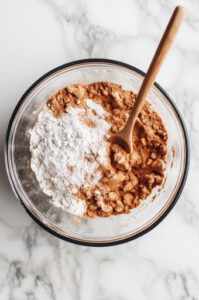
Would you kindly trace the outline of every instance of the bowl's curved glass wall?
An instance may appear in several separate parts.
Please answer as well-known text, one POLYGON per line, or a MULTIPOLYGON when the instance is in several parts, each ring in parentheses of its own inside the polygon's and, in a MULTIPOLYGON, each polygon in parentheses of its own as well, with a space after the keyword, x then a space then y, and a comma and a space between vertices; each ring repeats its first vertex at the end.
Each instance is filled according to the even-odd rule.
POLYGON ((156 189, 139 207, 133 210, 131 214, 125 215, 114 216, 104 219, 99 218, 95 219, 88 219, 82 218, 74 219, 73 216, 62 210, 51 205, 48 201, 48 196, 42 193, 34 174, 30 168, 29 135, 29 130, 34 126, 39 112, 47 99, 59 89, 73 83, 90 83, 96 81, 110 81, 123 85, 124 88, 137 92, 143 79, 142 75, 136 71, 115 63, 101 62, 87 62, 69 66, 56 71, 42 80, 30 91, 16 111, 14 119, 12 123, 7 143, 7 165, 9 176, 15 191, 18 196, 32 215, 52 231, 64 237, 68 237, 72 239, 84 242, 103 243, 108 243, 125 239, 128 237, 134 236, 145 230, 157 221, 165 212, 174 200, 183 180, 187 156, 185 135, 183 129, 180 119, 173 106, 160 89, 154 86, 148 98, 148 100, 163 120, 167 129, 169 138, 168 143, 168 152, 166 172, 166 179, 161 190, 156 189), (153 197, 156 193, 156 197, 153 201, 153 197))

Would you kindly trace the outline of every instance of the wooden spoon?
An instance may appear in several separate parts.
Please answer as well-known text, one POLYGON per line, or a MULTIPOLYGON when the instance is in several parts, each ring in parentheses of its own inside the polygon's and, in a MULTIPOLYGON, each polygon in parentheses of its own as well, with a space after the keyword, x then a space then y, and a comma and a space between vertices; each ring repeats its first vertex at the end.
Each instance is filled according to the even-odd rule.
POLYGON ((132 137, 132 133, 134 126, 136 120, 142 108, 144 102, 154 82, 162 64, 164 61, 169 50, 180 27, 185 16, 185 8, 181 6, 177 6, 175 9, 171 18, 164 33, 150 65, 136 99, 132 109, 130 113, 129 118, 124 128, 115 135, 111 136, 110 141, 119 145, 129 154, 132 150, 133 146, 132 137))

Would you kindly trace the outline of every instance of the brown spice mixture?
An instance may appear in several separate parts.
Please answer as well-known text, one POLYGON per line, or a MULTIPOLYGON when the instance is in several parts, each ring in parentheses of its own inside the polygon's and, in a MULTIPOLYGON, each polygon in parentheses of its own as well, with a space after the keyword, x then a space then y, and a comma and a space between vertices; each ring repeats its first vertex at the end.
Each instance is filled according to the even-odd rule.
MULTIPOLYGON (((98 185, 90 188, 80 188, 77 193, 78 198, 86 200, 87 206, 87 210, 85 216, 92 218, 97 216, 106 217, 123 213, 129 213, 131 209, 137 207, 142 199, 146 199, 154 187, 162 184, 164 177, 164 172, 166 160, 167 146, 167 133, 162 121, 158 114, 152 109, 150 104, 146 101, 140 114, 136 122, 133 134, 133 150, 132 154, 128 154, 116 144, 112 144, 107 141, 109 151, 108 166, 101 166, 102 177, 98 185)), ((88 85, 78 84, 74 84, 60 90, 48 100, 47 105, 52 111, 55 117, 60 117, 63 113, 67 111, 67 107, 71 106, 81 108, 88 108, 84 99, 91 99, 95 102, 102 105, 109 113, 105 119, 111 124, 110 134, 115 133, 123 128, 133 105, 136 95, 131 91, 123 90, 122 86, 108 82, 97 82, 88 85)), ((91 127, 96 126, 90 120, 83 119, 84 123, 91 127)), ((91 156, 84 158, 89 160, 96 159, 91 156)))

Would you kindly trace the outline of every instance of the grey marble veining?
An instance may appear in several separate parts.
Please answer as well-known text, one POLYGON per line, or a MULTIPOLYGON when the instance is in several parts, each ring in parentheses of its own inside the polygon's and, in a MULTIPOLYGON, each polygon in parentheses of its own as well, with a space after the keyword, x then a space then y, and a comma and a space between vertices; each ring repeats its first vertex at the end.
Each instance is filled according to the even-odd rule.
POLYGON ((148 1, 134 0, 28 0, 8 1, 0 0, 0 31, 1 41, 0 58, 1 72, 0 91, 1 99, 0 120, 1 124, 0 128, 0 300, 9 300, 135 300, 199 300, 199 198, 198 194, 199 166, 199 79, 199 0, 175 1, 152 0, 148 1), (185 189, 176 207, 160 225, 142 238, 120 246, 107 248, 92 248, 76 246, 57 239, 40 229, 27 215, 12 193, 5 172, 3 160, 3 146, 8 120, 19 98, 32 83, 44 73, 57 66, 73 60, 90 57, 100 57, 116 59, 126 62, 146 71, 149 63, 163 30, 174 7, 179 3, 187 5, 187 17, 174 46, 157 80, 175 100, 186 121, 191 145, 191 162, 189 175, 185 189))

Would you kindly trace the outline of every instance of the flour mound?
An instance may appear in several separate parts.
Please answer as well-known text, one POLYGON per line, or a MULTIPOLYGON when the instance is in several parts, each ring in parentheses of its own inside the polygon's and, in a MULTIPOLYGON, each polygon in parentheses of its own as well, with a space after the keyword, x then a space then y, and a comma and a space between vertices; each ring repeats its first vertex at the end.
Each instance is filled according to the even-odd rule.
POLYGON ((62 114, 60 118, 55 118, 51 110, 46 105, 38 116, 38 120, 30 134, 31 168, 34 172, 42 191, 51 197, 51 201, 55 206, 60 207, 75 215, 83 215, 87 208, 85 201, 80 199, 75 195, 78 188, 96 185, 102 177, 101 172, 97 169, 102 165, 106 165, 107 159, 107 145, 105 140, 111 125, 103 119, 107 112, 101 106, 96 104, 90 98, 86 101, 90 109, 69 107, 66 113, 62 114), (87 126, 83 121, 86 117, 94 123, 94 127, 87 126))

